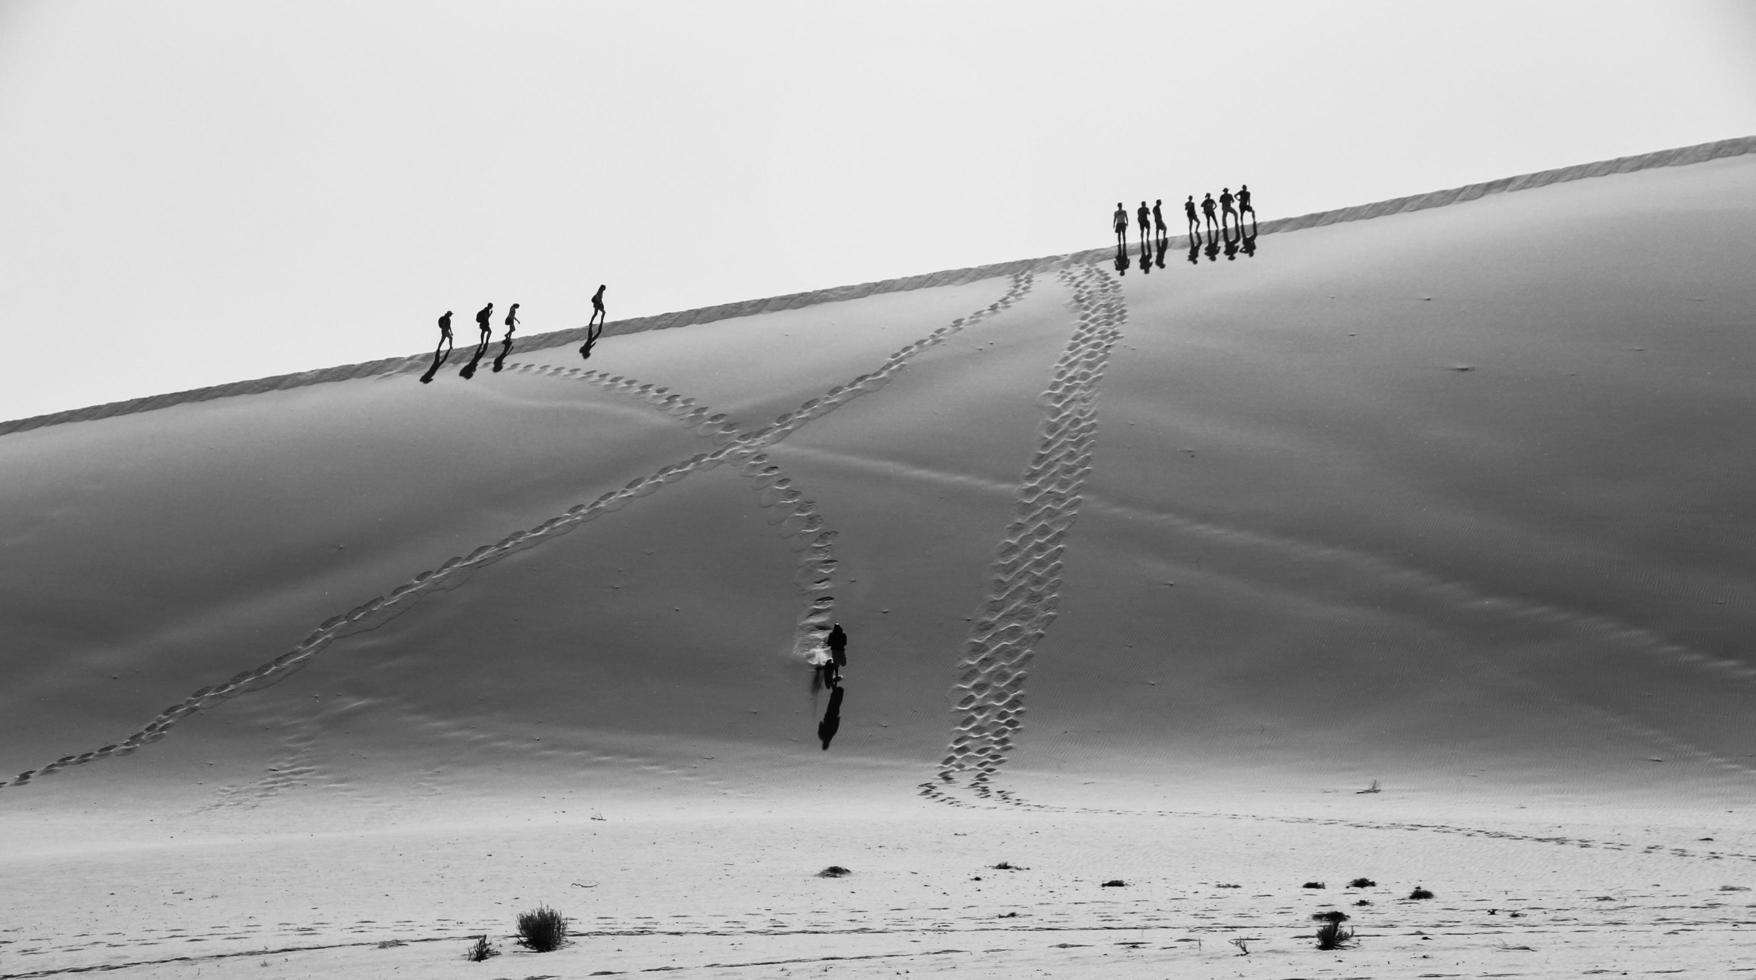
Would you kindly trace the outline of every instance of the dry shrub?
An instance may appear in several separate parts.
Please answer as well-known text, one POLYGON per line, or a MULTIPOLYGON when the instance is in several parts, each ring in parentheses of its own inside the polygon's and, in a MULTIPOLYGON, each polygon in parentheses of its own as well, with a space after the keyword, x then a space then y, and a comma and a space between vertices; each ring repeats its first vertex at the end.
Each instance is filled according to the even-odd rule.
POLYGON ((559 948, 567 942, 568 921, 561 913, 545 905, 528 912, 520 913, 517 920, 517 928, 520 944, 537 952, 548 952, 559 948))

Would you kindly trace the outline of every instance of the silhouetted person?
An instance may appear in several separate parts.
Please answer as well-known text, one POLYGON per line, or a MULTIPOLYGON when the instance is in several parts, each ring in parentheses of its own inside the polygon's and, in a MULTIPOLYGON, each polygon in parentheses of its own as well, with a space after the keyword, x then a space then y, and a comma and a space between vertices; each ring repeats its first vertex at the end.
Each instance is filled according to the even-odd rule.
POLYGON ((502 338, 501 348, 492 365, 492 370, 497 373, 502 371, 505 360, 513 348, 513 342, 512 338, 518 323, 517 312, 519 304, 514 302, 509 310, 505 320, 506 331, 502 338))
POLYGON ((1128 219, 1126 209, 1122 203, 1118 202, 1113 217, 1113 225, 1117 240, 1118 248, 1121 249, 1125 244, 1125 237, 1128 225, 1128 219))
POLYGON ((1137 219, 1140 231, 1140 237, 1143 242, 1150 236, 1151 224, 1151 213, 1145 201, 1141 201, 1140 205, 1137 211, 1137 219))
POLYGON ((1237 197, 1238 209, 1240 224, 1242 215, 1246 213, 1251 215, 1253 225, 1256 221, 1256 213, 1252 203, 1251 193, 1246 185, 1241 185, 1237 197))
POLYGON ((476 314, 475 318, 480 332, 479 339, 471 361, 460 371, 460 375, 466 379, 473 379, 477 366, 484 355, 491 339, 491 319, 494 305, 490 302, 476 314))
POLYGON ((591 318, 588 322, 588 327, 595 321, 600 328, 607 322, 604 301, 604 296, 607 286, 601 283, 592 296, 593 313, 591 318))
POLYGON ((589 359, 595 344, 601 335, 606 318, 604 303, 604 294, 607 287, 601 283, 597 290, 592 296, 593 312, 587 324, 587 337, 580 350, 582 358, 589 359))
POLYGON ((1238 240, 1239 230, 1234 228, 1225 230, 1223 234, 1225 255, 1228 261, 1235 261, 1238 248, 1238 240))
POLYGON ((823 751, 828 749, 839 728, 841 707, 844 696, 844 689, 838 685, 832 690, 826 712, 818 727, 817 732, 823 751))
POLYGON ((1167 228, 1162 213, 1162 199, 1156 199, 1151 211, 1157 236, 1162 239, 1167 236, 1167 228))
POLYGON ((454 346, 451 324, 452 311, 448 311, 438 319, 438 325, 441 332, 441 338, 435 350, 433 365, 419 378, 422 383, 431 383, 437 371, 449 357, 454 346))
POLYGON ((1185 209, 1189 234, 1193 237, 1199 234, 1200 226, 1195 203, 1190 195, 1186 198, 1185 209))
POLYGON ((1235 198, 1228 188, 1222 188, 1222 194, 1219 200, 1222 210, 1221 221, 1222 229, 1226 223, 1226 216, 1230 216, 1233 223, 1238 223, 1238 213, 1234 206, 1235 198))
POLYGON ((1219 252, 1219 246, 1217 238, 1213 230, 1207 231, 1207 241, 1205 253, 1209 261, 1217 261, 1217 257, 1219 252))
POLYGON ((1215 214, 1216 204, 1210 192, 1204 194, 1204 199, 1200 206, 1205 219, 1205 223, 1208 228, 1212 228, 1216 226, 1215 214))
POLYGON ((831 655, 833 661, 838 668, 846 666, 847 662, 846 648, 848 639, 847 635, 840 624, 836 622, 826 638, 826 644, 831 655))

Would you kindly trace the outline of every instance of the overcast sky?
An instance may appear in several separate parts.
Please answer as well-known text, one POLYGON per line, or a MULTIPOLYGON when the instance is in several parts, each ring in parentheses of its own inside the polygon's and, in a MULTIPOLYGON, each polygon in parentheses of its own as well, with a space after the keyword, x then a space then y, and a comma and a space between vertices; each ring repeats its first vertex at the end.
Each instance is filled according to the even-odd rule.
POLYGON ((1756 4, 1747 0, 1169 3, 893 2, 375 2, 371 0, 0 0, 0 321, 14 352, 0 419, 430 349, 437 315, 452 308, 467 343, 476 308, 519 301, 527 333, 582 324, 595 286, 605 282, 611 319, 1108 244, 1113 206, 1250 183, 1264 219, 1756 132, 1756 4))

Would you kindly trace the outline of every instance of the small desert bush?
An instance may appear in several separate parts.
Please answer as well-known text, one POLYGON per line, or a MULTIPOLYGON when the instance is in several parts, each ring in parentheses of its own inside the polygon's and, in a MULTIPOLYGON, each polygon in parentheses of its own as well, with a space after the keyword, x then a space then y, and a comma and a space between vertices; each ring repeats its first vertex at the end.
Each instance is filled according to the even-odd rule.
POLYGON ((517 927, 520 944, 537 952, 553 951, 565 944, 567 937, 568 921, 561 913, 547 906, 540 906, 535 910, 518 914, 517 927))
POLYGON ((1360 877, 1349 882, 1349 887, 1355 889, 1376 887, 1376 882, 1370 878, 1360 877))
POLYGON ((1318 929, 1316 935, 1318 949, 1323 950, 1336 950, 1345 948, 1354 938, 1353 932, 1343 927, 1339 921, 1328 921, 1318 929))
POLYGON ((817 877, 828 878, 835 878, 844 877, 851 874, 850 870, 844 867, 837 865, 831 865, 817 873, 817 877))
POLYGON ((483 935, 471 946, 466 954, 466 958, 472 962, 481 962, 491 957, 500 955, 500 951, 490 944, 486 935, 483 935))
POLYGON ((1418 885, 1409 895, 1409 899, 1414 900, 1425 900, 1435 898, 1434 893, 1418 885))

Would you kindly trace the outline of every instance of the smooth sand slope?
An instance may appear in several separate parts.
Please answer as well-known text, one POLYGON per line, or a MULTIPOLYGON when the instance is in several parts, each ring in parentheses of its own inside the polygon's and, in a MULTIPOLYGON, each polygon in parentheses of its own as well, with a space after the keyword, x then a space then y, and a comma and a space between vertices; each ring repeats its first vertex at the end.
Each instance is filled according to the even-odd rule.
POLYGON ((1421 206, 1286 223, 1245 252, 1175 250, 1119 277, 1106 252, 1029 263, 604 337, 588 362, 567 345, 519 349, 464 381, 464 349, 426 386, 419 359, 104 412, 14 426, 0 438, 0 616, 7 625, 0 715, 0 979, 103 969, 124 976, 579 976, 664 970, 690 975, 1521 976, 1756 969, 1742 931, 1755 852, 1750 594, 1756 533, 1756 332, 1756 154, 1557 181, 1519 181, 1421 206), (514 912, 546 900, 578 919, 575 945, 538 959, 505 941, 514 912), (832 620, 853 636, 842 696, 815 689, 804 659, 832 620), (1354 913, 1361 948, 1318 953, 1309 916, 1328 907, 1354 913), (462 961, 465 939, 487 932, 509 953, 482 965, 462 961))

